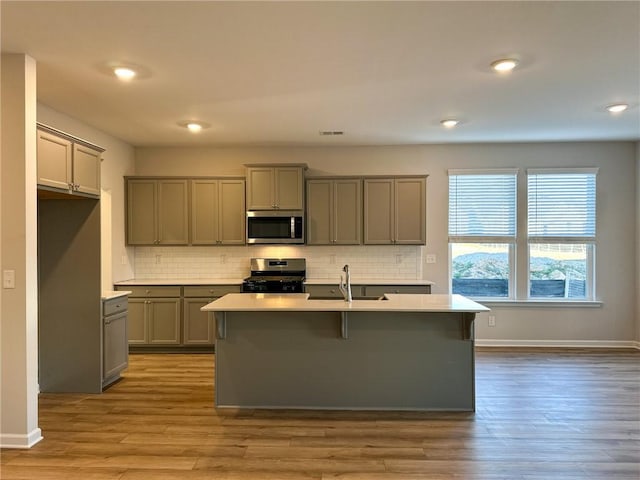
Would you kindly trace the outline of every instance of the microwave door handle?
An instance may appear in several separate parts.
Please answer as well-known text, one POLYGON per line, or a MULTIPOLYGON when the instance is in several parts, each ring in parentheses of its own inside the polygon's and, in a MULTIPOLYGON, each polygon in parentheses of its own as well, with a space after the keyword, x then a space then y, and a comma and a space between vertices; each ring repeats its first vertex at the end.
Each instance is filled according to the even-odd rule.
POLYGON ((290 238, 293 239, 295 238, 295 216, 291 216, 290 234, 290 238))

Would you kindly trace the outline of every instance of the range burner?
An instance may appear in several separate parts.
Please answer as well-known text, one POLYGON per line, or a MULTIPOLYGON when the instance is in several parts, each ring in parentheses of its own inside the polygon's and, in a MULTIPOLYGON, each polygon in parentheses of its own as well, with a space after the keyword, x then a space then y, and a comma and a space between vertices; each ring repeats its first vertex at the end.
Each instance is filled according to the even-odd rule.
POLYGON ((302 293, 304 290, 304 281, 306 273, 306 260, 302 258, 292 258, 288 259, 272 258, 251 258, 251 276, 244 279, 242 286, 242 291, 250 293, 302 293))

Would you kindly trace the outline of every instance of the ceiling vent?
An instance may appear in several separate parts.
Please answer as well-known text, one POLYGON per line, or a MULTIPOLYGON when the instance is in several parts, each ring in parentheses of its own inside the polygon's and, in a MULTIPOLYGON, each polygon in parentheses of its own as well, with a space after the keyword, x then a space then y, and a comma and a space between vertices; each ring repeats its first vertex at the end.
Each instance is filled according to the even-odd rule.
POLYGON ((339 136, 344 135, 344 132, 342 131, 321 131, 320 130, 319 135, 324 136, 339 136))

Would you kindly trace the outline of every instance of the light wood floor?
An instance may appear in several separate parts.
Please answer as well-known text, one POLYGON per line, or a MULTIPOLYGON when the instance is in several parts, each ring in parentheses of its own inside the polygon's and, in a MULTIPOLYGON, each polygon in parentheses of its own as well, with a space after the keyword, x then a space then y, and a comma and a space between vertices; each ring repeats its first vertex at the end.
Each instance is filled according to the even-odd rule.
POLYGON ((217 411, 212 407, 214 355, 133 355, 124 379, 101 395, 46 394, 40 397, 40 423, 45 439, 30 450, 3 450, 0 474, 1 479, 129 480, 272 479, 368 480, 465 479, 558 479, 640 479, 640 351, 549 351, 488 349, 477 352, 477 413, 411 413, 288 411, 217 411))

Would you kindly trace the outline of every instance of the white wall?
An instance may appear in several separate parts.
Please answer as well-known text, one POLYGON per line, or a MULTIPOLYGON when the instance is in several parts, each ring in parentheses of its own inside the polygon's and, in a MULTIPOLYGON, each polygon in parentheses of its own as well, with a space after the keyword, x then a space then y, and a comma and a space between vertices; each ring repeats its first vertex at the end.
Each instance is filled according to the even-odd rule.
POLYGON ((132 248, 125 247, 125 238, 124 225, 125 211, 124 200, 125 196, 123 176, 134 174, 134 162, 135 152, 133 147, 126 143, 88 125, 78 120, 58 112, 39 102, 37 110, 37 121, 100 146, 105 149, 101 166, 101 182, 102 194, 101 198, 102 236, 102 290, 111 290, 113 282, 131 278, 133 274, 134 252, 132 248))
POLYGON ((640 142, 636 142, 636 208, 635 212, 636 222, 636 244, 637 248, 636 255, 636 286, 635 290, 636 306, 636 346, 640 349, 640 246, 640 220, 640 142))
POLYGON ((37 233, 36 176, 37 172, 35 119, 36 115, 36 65, 34 60, 28 56, 3 54, 1 62, 2 130, 1 162, 2 166, 2 184, 0 189, 2 211, 0 217, 2 237, 1 269, 14 271, 15 277, 15 287, 1 289, 0 343, 0 447, 28 448, 42 438, 38 423, 38 350, 37 321, 38 317, 37 276, 37 233))
POLYGON ((488 343, 526 344, 530 342, 547 345, 568 344, 630 345, 637 335, 635 320, 637 306, 635 285, 636 279, 635 256, 636 220, 630 213, 636 206, 636 151, 634 142, 583 142, 579 143, 435 145, 413 146, 302 148, 298 147, 248 148, 136 148, 136 175, 244 175, 243 163, 308 163, 308 175, 350 175, 429 174, 427 185, 427 245, 421 252, 437 254, 437 264, 421 264, 422 277, 436 282, 434 293, 448 293, 448 260, 447 225, 448 185, 447 170, 451 168, 548 167, 599 167, 598 184, 598 232, 597 259, 598 297, 603 303, 602 308, 549 308, 498 306, 492 310, 497 320, 496 327, 488 328, 482 316, 477 323, 477 337, 488 343))

